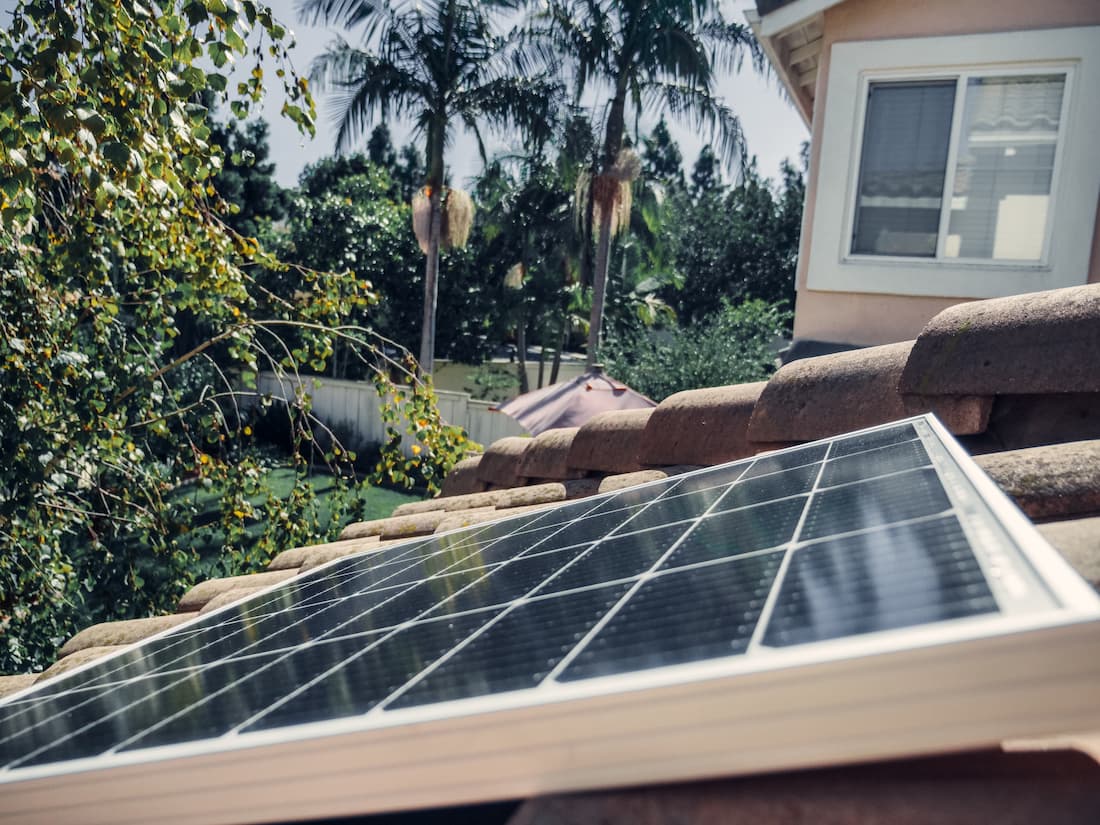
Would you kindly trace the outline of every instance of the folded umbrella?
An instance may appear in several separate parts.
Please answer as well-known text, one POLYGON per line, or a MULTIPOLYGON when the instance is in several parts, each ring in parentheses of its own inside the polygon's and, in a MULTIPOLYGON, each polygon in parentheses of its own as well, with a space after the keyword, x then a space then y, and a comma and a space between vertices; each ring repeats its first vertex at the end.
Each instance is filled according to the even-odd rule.
POLYGON ((598 414, 607 411, 646 408, 656 406, 655 402, 624 384, 604 374, 598 366, 591 371, 571 380, 550 385, 541 389, 520 395, 494 408, 516 420, 534 435, 550 429, 579 426, 598 414))

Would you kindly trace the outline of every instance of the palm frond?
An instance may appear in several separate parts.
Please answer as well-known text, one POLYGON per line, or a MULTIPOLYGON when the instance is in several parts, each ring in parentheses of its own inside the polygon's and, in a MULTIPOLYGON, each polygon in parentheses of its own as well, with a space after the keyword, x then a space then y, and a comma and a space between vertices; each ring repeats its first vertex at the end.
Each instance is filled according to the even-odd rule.
POLYGON ((709 131, 710 140, 725 163, 735 168, 740 176, 748 166, 748 156, 744 136, 739 119, 728 105, 705 89, 690 85, 661 81, 646 84, 646 97, 653 107, 662 106, 672 115, 693 121, 697 129, 709 131))
POLYGON ((698 33, 700 39, 710 49, 710 59, 715 67, 724 72, 735 72, 741 69, 747 56, 753 69, 757 74, 767 74, 771 68, 763 49, 748 26, 719 19, 711 19, 700 25, 698 33))
POLYGON ((298 19, 311 25, 328 24, 338 24, 346 28, 352 28, 377 13, 384 4, 381 0, 301 0, 295 3, 298 19))
POLYGON ((426 91, 423 81, 403 67, 381 59, 374 54, 354 47, 342 40, 337 40, 311 63, 310 79, 319 89, 334 91, 336 106, 333 115, 338 124, 337 137, 337 149, 342 152, 349 148, 354 138, 368 127, 376 113, 384 117, 408 114, 426 91))
POLYGON ((474 88, 465 89, 451 100, 451 106, 466 119, 481 119, 496 127, 512 124, 518 127, 525 141, 542 145, 554 134, 559 120, 559 103, 563 95, 561 84, 548 76, 532 77, 500 76, 474 88))

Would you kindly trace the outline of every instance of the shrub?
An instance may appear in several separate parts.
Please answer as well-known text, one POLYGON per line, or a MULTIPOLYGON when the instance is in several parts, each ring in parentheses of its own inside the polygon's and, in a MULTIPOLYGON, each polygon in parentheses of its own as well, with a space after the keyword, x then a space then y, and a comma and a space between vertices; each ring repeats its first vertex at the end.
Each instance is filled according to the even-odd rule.
POLYGON ((673 326, 658 330, 634 330, 607 341, 601 349, 600 356, 609 374, 657 401, 682 390, 763 380, 775 370, 776 341, 781 339, 790 321, 790 314, 779 305, 753 300, 736 306, 724 303, 719 311, 705 320, 688 326, 673 326))

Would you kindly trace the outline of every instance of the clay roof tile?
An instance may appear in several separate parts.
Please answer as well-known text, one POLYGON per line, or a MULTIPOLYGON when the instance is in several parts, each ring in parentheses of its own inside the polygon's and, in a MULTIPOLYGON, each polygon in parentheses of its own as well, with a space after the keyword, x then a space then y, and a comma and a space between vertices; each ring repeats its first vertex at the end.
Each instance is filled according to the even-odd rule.
POLYGON ((36 681, 40 682, 53 678, 78 667, 88 662, 98 659, 122 649, 125 644, 96 646, 84 648, 60 659, 40 673, 36 681))
POLYGON ((685 391, 670 396, 659 404, 648 421, 641 440, 639 459, 643 465, 674 465, 679 464, 714 465, 750 456, 755 452, 748 439, 749 421, 766 382, 758 382, 685 391))
POLYGON ((339 547, 346 550, 350 553, 370 549, 379 545, 380 539, 379 535, 373 535, 362 538, 304 546, 286 550, 278 554, 268 566, 268 570, 297 570, 305 560, 321 548, 328 548, 339 547))
POLYGON ((1100 514, 1100 441, 1083 441, 995 453, 974 457, 977 463, 1017 504, 1032 520, 1084 515, 1100 514))
POLYGON ((478 478, 478 467, 482 456, 476 455, 459 461, 447 474, 443 482, 440 497, 446 497, 471 493, 480 492, 486 489, 486 485, 478 478))
POLYGON ((1082 286, 959 304, 940 312, 920 333, 898 384, 902 393, 930 395, 985 395, 1100 392, 1100 283, 1082 286))
POLYGON ((898 382, 914 343, 909 341, 804 359, 786 364, 767 382, 754 409, 749 425, 749 438, 752 442, 778 444, 820 439, 930 411, 935 412, 954 434, 980 433, 986 428, 992 399, 972 396, 933 398, 903 398, 898 391, 898 382))
POLYGON ((227 591, 244 587, 251 588, 269 587, 296 575, 296 570, 271 570, 254 574, 211 579, 198 583, 182 596, 177 606, 178 613, 197 612, 217 595, 227 591))
POLYGON ((0 675, 0 698, 4 697, 22 690, 31 686, 35 683, 39 675, 36 673, 26 673, 28 674, 0 675))
POLYGON ((632 472, 643 468, 638 458, 641 441, 647 423, 656 408, 614 411, 599 414, 582 425, 573 440, 567 461, 571 468, 588 472, 617 473, 632 472))
POLYGON ((572 427, 547 430, 534 437, 524 452, 518 473, 523 477, 550 480, 576 479, 583 476, 585 471, 572 469, 568 465, 568 457, 574 439, 580 427, 572 427))
POLYGON ((519 468, 525 451, 532 441, 529 437, 512 436, 499 439, 489 446, 479 463, 477 472, 479 480, 487 485, 503 488, 518 486, 525 483, 524 478, 519 475, 519 468))
POLYGON ((99 623, 88 627, 77 633, 62 646, 58 652, 59 657, 66 657, 84 649, 95 647, 127 645, 156 634, 188 620, 190 616, 176 614, 99 623))
POLYGON ((1077 571, 1080 575, 1092 584, 1096 589, 1100 590, 1100 516, 1047 523, 1039 526, 1039 530, 1043 535, 1077 571))

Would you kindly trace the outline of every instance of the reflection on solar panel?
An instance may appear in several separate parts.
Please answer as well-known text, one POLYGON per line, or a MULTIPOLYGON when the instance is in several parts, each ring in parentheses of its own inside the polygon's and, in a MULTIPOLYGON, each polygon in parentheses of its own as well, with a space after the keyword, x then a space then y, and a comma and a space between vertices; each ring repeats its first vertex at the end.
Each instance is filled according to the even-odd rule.
POLYGON ((459 803, 589 787, 722 775, 991 744, 1010 736, 1055 732, 1098 721, 1100 603, 931 418, 921 418, 342 559, 0 703, 0 821, 143 821, 155 807, 159 821, 260 821, 459 803))

